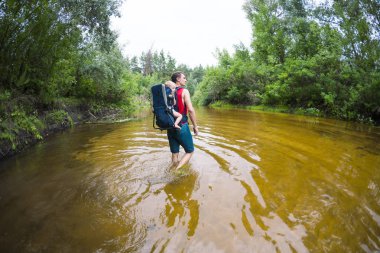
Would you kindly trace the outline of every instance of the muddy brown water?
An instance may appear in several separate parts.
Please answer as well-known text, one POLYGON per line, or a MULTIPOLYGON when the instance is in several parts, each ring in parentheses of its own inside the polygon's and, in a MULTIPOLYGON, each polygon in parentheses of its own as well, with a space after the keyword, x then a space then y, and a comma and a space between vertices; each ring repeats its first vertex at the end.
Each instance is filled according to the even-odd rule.
POLYGON ((380 128, 326 119, 240 110, 218 110, 198 108, 198 118, 201 134, 194 139, 196 150, 189 164, 180 175, 170 169, 170 155, 165 133, 153 129, 151 117, 122 123, 82 125, 51 137, 21 154, 0 162, 0 252, 253 252, 378 252, 380 248, 380 128))

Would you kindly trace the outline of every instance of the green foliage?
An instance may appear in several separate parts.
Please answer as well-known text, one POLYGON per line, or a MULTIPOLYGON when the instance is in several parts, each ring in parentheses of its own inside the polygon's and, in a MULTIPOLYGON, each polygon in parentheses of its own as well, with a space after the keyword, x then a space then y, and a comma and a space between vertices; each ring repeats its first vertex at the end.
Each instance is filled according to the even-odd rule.
POLYGON ((1 19, 0 26, 0 87, 16 89, 24 93, 26 92, 35 96, 40 96, 43 101, 48 101, 57 93, 50 79, 56 80, 57 76, 55 72, 57 69, 56 64, 63 59, 71 60, 69 56, 85 43, 92 42, 100 45, 104 48, 109 48, 115 39, 109 28, 110 15, 117 15, 116 8, 120 2, 114 0, 92 1, 65 1, 55 0, 51 1, 43 0, 20 1, 4 0, 0 5, 0 15, 1 19))
MULTIPOLYGON (((17 136, 30 135, 37 139, 42 139, 41 132, 44 126, 42 122, 34 115, 29 115, 19 108, 15 108, 11 113, 9 118, 5 118, 1 117, 0 120, 0 141, 5 142, 9 142, 14 150, 17 146, 17 136)), ((23 139, 26 143, 28 140, 28 138, 23 139)))
POLYGON ((142 74, 133 73, 129 72, 125 74, 123 81, 123 89, 126 90, 127 94, 126 98, 132 110, 134 110, 142 106, 146 106, 150 98, 150 87, 154 84, 162 83, 165 80, 159 79, 158 75, 143 76, 142 74))
POLYGON ((297 114, 312 116, 319 117, 317 116, 321 116, 320 110, 316 108, 311 107, 309 108, 298 108, 294 110, 294 113, 297 114))
POLYGON ((40 132, 42 129, 44 125, 43 124, 36 116, 32 115, 27 115, 24 111, 20 110, 15 110, 15 111, 11 113, 11 117, 13 124, 12 130, 16 133, 20 131, 25 131, 33 135, 38 139, 42 139, 40 132))
POLYGON ((126 63, 121 54, 120 50, 116 47, 108 52, 101 51, 95 47, 90 46, 83 49, 81 60, 79 61, 76 76, 76 82, 77 84, 75 88, 72 92, 75 96, 90 99, 101 100, 107 102, 116 102, 121 100, 124 95, 124 91, 122 88, 122 77, 126 67, 126 63))
POLYGON ((195 103, 203 105, 207 105, 218 100, 222 100, 222 94, 227 91, 223 89, 229 87, 225 85, 226 81, 226 73, 225 69, 221 68, 216 68, 212 67, 207 69, 203 80, 198 86, 198 88, 195 92, 193 99, 195 103))
POLYGON ((195 68, 186 70, 181 70, 184 71, 187 75, 187 79, 188 81, 186 86, 189 91, 192 97, 193 94, 194 96, 195 90, 196 90, 199 83, 203 80, 203 75, 204 77, 205 69, 201 66, 203 65, 200 65, 196 67, 195 68))
POLYGON ((350 1, 326 1, 316 6, 312 1, 291 1, 275 0, 271 1, 255 0, 247 0, 244 6, 248 18, 252 24, 253 35, 251 44, 252 52, 240 45, 235 48, 235 53, 231 55, 225 50, 216 51, 219 62, 218 66, 206 69, 203 81, 198 85, 194 98, 197 103, 205 105, 223 103, 230 103, 239 105, 246 104, 293 108, 295 112, 311 115, 326 115, 344 119, 380 122, 380 89, 379 85, 380 55, 380 7, 377 1, 360 0, 350 1))
POLYGON ((234 55, 230 56, 226 50, 221 51, 217 51, 220 67, 211 67, 206 69, 202 81, 198 86, 194 96, 195 103, 203 105, 207 105, 216 101, 221 100, 228 103, 241 104, 255 104, 259 103, 261 98, 260 95, 264 88, 264 82, 268 69, 263 69, 253 64, 251 58, 249 50, 240 46, 236 46, 236 51, 234 55))
MULTIPOLYGON (((9 142, 13 149, 16 149, 18 136, 31 136, 37 139, 42 139, 41 131, 44 127, 43 123, 37 116, 34 107, 35 100, 30 96, 22 95, 18 94, 16 95, 12 94, 9 90, 3 90, 0 94, 0 142, 9 142)), ((28 140, 28 138, 24 138, 24 142, 28 140)))
POLYGON ((76 28, 80 28, 82 35, 86 41, 92 41, 103 50, 108 51, 112 49, 115 45, 116 35, 110 28, 111 16, 120 16, 118 9, 122 2, 122 0, 99 0, 95 1, 81 0, 56 0, 49 2, 54 2, 59 8, 59 18, 64 22, 69 24, 69 29, 72 29, 74 25, 76 28))
MULTIPOLYGON (((184 64, 176 65, 176 60, 162 50, 160 52, 151 50, 150 48, 147 52, 143 52, 139 58, 135 56, 127 60, 127 64, 129 69, 133 74, 138 75, 142 75, 144 78, 137 82, 139 83, 144 80, 148 80, 151 84, 164 82, 170 79, 171 75, 176 71, 180 71, 184 72, 187 76, 187 88, 192 96, 193 95, 199 83, 202 81, 205 69, 200 65, 194 68, 191 68, 184 64)), ((146 95, 149 90, 144 90, 144 92, 146 95)), ((148 87, 143 84, 144 89, 148 87)), ((141 90, 137 93, 141 94, 141 90)))
POLYGON ((274 82, 276 83, 266 85, 264 94, 262 96, 262 100, 263 104, 268 105, 280 105, 283 103, 283 99, 286 95, 287 88, 289 88, 284 84, 279 83, 281 82, 274 82))
POLYGON ((357 120, 362 121, 380 121, 380 72, 374 72, 359 81, 356 87, 351 87, 349 94, 349 99, 345 101, 344 106, 344 112, 346 112, 345 118, 357 120))
POLYGON ((68 114, 66 111, 60 110, 54 110, 50 112, 45 116, 45 122, 50 125, 57 125, 64 126, 68 124, 69 126, 73 126, 74 124, 73 120, 72 119, 68 114))
POLYGON ((242 92, 238 87, 234 86, 230 86, 228 89, 226 96, 225 96, 227 101, 233 103, 237 103, 239 102, 241 97, 242 97, 242 92))
POLYGON ((176 60, 167 53, 162 50, 160 52, 156 51, 152 51, 150 48, 147 52, 143 52, 139 57, 135 56, 130 59, 128 63, 129 63, 129 68, 133 73, 137 73, 142 74, 145 76, 154 74, 159 76, 160 78, 167 79, 175 71, 176 67, 176 60))

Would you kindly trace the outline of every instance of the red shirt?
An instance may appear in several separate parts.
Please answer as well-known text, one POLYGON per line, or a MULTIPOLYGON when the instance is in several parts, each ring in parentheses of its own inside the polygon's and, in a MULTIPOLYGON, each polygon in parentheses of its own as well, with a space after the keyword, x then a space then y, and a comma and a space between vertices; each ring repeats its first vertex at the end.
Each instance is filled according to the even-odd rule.
POLYGON ((182 94, 185 89, 183 87, 179 87, 178 89, 177 87, 177 100, 178 112, 183 115, 187 115, 188 110, 187 109, 186 105, 183 100, 182 98, 182 94))

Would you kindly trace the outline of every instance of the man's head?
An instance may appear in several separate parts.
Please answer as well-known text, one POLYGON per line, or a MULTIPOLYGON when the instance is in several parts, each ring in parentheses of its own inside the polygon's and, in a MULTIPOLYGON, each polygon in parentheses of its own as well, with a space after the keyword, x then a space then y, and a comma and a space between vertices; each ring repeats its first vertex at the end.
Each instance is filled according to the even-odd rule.
POLYGON ((185 74, 182 72, 176 72, 171 76, 171 80, 175 83, 176 83, 177 86, 185 86, 187 81, 186 78, 185 74))

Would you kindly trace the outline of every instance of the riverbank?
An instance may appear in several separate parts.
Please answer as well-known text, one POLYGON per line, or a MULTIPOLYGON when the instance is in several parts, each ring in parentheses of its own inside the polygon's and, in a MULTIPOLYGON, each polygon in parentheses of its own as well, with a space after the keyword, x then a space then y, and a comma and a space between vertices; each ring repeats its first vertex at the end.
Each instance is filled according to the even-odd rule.
POLYGON ((19 109, 13 111, 0 120, 2 133, 0 137, 0 160, 7 158, 21 152, 26 149, 43 140, 48 136, 52 135, 58 132, 66 130, 76 125, 85 123, 110 122, 121 121, 134 116, 131 108, 127 109, 122 106, 113 105, 99 106, 84 104, 65 104, 63 103, 58 106, 45 110, 35 110, 33 114, 28 114, 24 111, 19 109))
MULTIPOLYGON (((325 114, 319 110, 315 108, 292 108, 285 106, 275 106, 255 105, 257 106, 249 105, 235 105, 222 102, 219 101, 209 105, 212 108, 221 108, 226 109, 231 108, 239 108, 254 111, 268 112, 275 113, 282 113, 299 115, 326 118, 332 118, 340 120, 346 120, 340 118, 329 116, 325 114)), ((370 125, 379 126, 380 124, 380 120, 375 121, 371 119, 365 118, 359 118, 353 122, 356 122, 370 125)))

